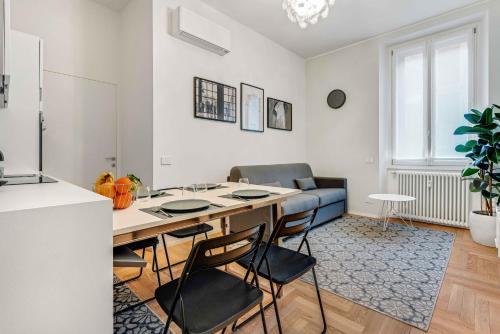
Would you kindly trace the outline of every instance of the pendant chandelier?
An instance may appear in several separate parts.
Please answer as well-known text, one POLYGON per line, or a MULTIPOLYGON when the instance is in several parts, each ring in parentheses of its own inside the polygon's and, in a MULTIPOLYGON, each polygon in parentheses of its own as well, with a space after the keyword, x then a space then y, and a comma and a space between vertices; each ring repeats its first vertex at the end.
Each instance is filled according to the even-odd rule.
POLYGON ((282 7, 287 13, 289 19, 293 22, 298 24, 300 28, 304 29, 310 24, 316 24, 320 17, 325 18, 328 16, 329 11, 329 7, 333 6, 336 0, 283 0, 282 7))

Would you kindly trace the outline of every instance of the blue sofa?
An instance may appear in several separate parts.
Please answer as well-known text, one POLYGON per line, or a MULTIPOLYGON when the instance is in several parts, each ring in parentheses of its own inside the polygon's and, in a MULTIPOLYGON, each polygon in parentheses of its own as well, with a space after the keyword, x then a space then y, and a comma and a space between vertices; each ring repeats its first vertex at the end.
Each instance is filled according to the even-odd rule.
MULTIPOLYGON (((294 164, 260 165, 248 166, 237 166, 232 168, 229 175, 228 180, 232 182, 237 182, 241 178, 248 178, 251 184, 268 185, 276 185, 278 182, 282 187, 289 188, 298 188, 297 184, 295 180, 310 177, 314 179, 317 189, 307 190, 284 201, 282 205, 282 210, 284 214, 290 214, 320 207, 312 226, 316 226, 330 221, 343 215, 347 210, 347 179, 343 178, 321 177, 314 177, 310 165, 303 163, 296 163, 294 164)), ((231 218, 231 229, 234 231, 240 230, 263 221, 270 221, 272 214, 269 208, 265 208, 238 215, 231 218)))

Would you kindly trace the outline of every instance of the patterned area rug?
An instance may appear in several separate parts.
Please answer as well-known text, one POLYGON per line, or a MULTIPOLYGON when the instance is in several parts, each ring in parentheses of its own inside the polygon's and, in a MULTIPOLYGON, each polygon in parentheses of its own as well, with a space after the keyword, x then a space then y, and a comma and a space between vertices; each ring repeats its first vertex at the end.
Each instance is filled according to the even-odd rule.
MULTIPOLYGON (((164 324, 152 310, 146 305, 141 306, 114 316, 114 334, 163 334, 164 324)), ((125 308, 129 305, 137 303, 139 299, 134 293, 126 284, 114 287, 114 312, 118 311, 125 308)), ((114 283, 120 282, 116 275, 114 278, 114 283)))
MULTIPOLYGON (((451 233, 424 228, 414 228, 399 224, 389 224, 386 232, 382 230, 383 222, 361 217, 346 217, 312 230, 308 236, 313 254, 319 260, 316 269, 320 287, 343 297, 423 330, 428 329, 453 246, 455 235, 451 233)), ((301 238, 293 238, 285 242, 286 248, 297 249, 301 238)), ((308 273, 302 278, 306 281, 312 283, 312 274, 308 273)))

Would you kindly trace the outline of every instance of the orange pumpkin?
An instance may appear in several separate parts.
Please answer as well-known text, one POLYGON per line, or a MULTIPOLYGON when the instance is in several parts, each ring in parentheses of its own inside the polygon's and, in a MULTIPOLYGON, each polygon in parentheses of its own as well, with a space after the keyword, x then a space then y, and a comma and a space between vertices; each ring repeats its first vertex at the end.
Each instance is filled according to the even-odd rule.
POLYGON ((132 203, 133 199, 132 193, 130 192, 126 192, 128 193, 117 193, 115 197, 114 198, 114 208, 117 209, 124 209, 130 207, 132 203))
POLYGON ((123 177, 117 180, 116 179, 115 185, 116 193, 119 194, 123 194, 127 193, 131 191, 134 185, 134 183, 127 177, 123 177))
POLYGON ((105 184, 96 185, 95 188, 95 192, 103 196, 113 199, 115 196, 115 185, 112 183, 103 183, 105 184))

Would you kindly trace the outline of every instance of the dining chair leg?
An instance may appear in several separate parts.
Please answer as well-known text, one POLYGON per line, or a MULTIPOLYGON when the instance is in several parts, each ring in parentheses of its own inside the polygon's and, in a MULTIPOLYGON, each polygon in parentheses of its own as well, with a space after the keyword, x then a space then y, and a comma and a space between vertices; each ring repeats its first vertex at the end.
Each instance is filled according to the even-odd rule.
MULTIPOLYGON (((267 260, 266 262, 267 270, 269 274, 269 281, 271 292, 272 297, 277 321, 279 333, 281 334, 283 333, 280 318, 277 300, 274 288, 274 284, 272 280, 272 275, 270 266, 267 260)), ((282 288, 278 289, 281 290, 281 289, 282 288)))
POLYGON ((159 268, 159 264, 157 262, 156 267, 156 269, 153 269, 154 272, 159 271, 163 271, 161 270, 167 269, 169 270, 169 274, 172 281, 174 279, 173 277, 172 266, 170 262, 167 245, 166 243, 164 234, 161 235, 161 236, 164 249, 165 253, 166 260, 168 265, 162 268, 159 268))
POLYGON ((226 331, 227 327, 225 327, 221 332, 221 334, 224 334, 226 331))
POLYGON ((264 308, 262 302, 259 304, 260 312, 262 321, 263 331, 264 329, 264 334, 268 334, 266 321, 265 317, 264 308))
MULTIPOLYGON (((156 268, 159 268, 157 256, 157 248, 156 244, 154 245, 153 246, 153 263, 152 265, 153 269, 156 263, 156 268)), ((156 272, 156 274, 158 282, 158 286, 161 287, 161 283, 160 272, 158 269, 156 272)))
POLYGON ((194 247, 195 241, 195 237, 197 236, 193 236, 192 240, 192 244, 191 249, 194 247))
POLYGON ((324 310, 321 298, 320 291, 314 267, 313 266, 312 270, 315 286, 318 299, 322 317, 323 325, 323 329, 321 333, 326 333, 327 326, 325 317, 324 310))

